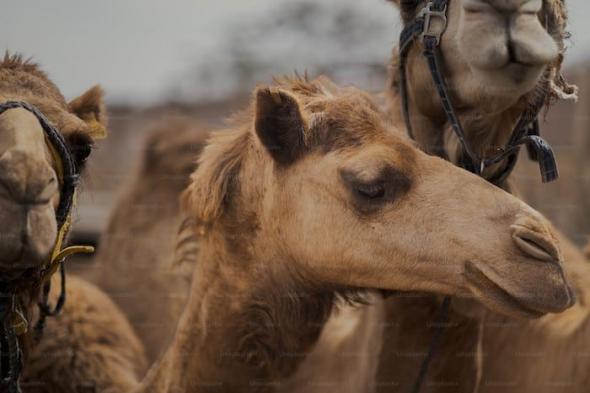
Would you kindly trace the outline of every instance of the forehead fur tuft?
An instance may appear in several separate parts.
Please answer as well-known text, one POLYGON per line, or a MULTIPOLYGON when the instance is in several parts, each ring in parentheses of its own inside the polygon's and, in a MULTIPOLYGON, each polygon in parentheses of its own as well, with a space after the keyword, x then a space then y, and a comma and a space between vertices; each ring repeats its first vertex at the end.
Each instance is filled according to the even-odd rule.
POLYGON ((50 80, 45 72, 41 70, 38 64, 34 62, 29 58, 25 58, 22 54, 13 54, 6 52, 3 58, 0 62, 0 88, 3 92, 15 94, 23 99, 30 97, 44 97, 62 107, 66 109, 67 105, 65 99, 56 85, 50 80))

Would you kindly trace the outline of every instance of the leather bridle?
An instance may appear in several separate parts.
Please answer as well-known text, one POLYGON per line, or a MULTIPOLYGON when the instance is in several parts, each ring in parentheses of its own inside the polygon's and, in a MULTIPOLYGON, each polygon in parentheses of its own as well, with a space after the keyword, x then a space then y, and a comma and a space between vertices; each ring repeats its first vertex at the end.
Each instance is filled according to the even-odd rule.
POLYGON ((463 154, 460 165, 471 172, 483 176, 485 168, 505 162, 500 171, 485 179, 497 185, 501 185, 511 173, 515 166, 521 146, 526 144, 530 158, 538 161, 543 183, 556 180, 559 176, 556 161, 552 150, 548 143, 540 137, 538 117, 547 97, 543 93, 523 112, 512 133, 507 145, 498 149, 497 153, 490 157, 481 157, 473 150, 468 142, 463 128, 454 108, 446 81, 442 71, 440 56, 440 43, 447 26, 447 13, 449 0, 431 0, 418 13, 415 19, 404 28, 400 36, 399 53, 400 92, 402 103, 402 110, 407 129, 410 137, 414 138, 410 117, 406 67, 408 56, 413 43, 420 42, 423 48, 423 54, 428 64, 431 76, 439 96, 448 121, 461 144, 463 150, 463 154), (439 20, 438 27, 432 22, 439 20))

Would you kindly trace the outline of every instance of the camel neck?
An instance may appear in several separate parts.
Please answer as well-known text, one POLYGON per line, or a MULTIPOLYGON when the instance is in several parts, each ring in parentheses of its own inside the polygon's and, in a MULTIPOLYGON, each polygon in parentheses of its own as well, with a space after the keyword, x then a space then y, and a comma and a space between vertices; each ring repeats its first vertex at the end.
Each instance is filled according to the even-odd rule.
POLYGON ((304 356, 316 342, 333 305, 333 294, 313 292, 298 285, 285 274, 281 276, 265 270, 260 263, 254 265, 251 261, 232 258, 225 252, 219 253, 205 244, 200 251, 200 257, 194 273, 190 296, 171 345, 162 360, 155 365, 143 382, 138 392, 199 392, 271 392, 283 380, 294 373, 304 356))

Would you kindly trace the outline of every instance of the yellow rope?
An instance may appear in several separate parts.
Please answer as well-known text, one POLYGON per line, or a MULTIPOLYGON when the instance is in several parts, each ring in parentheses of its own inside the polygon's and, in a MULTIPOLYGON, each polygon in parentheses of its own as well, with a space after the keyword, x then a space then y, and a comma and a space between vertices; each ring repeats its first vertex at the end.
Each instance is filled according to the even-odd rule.
MULTIPOLYGON (((50 265, 48 271, 50 271, 49 276, 53 275, 56 272, 60 262, 72 255, 79 254, 91 254, 96 250, 91 246, 84 246, 76 245, 64 248, 62 248, 71 226, 71 212, 69 212, 67 219, 59 230, 55 244, 50 259, 50 265)), ((63 168, 63 163, 60 156, 46 136, 46 144, 55 163, 56 172, 60 184, 63 184, 64 175, 63 168)), ((74 206, 76 202, 76 193, 74 193, 73 202, 74 206)))
MULTIPOLYGON (((60 229, 59 229, 54 247, 51 254, 49 265, 41 278, 40 283, 41 284, 51 277, 57 270, 62 262, 69 257, 76 254, 94 254, 95 248, 91 246, 74 245, 67 247, 63 247, 66 238, 71 226, 71 212, 60 229)), ((76 199, 76 195, 74 195, 74 202, 76 199)))
POLYGON ((45 136, 45 141, 51 155, 55 163, 55 168, 58 179, 60 184, 63 184, 64 177, 63 164, 61 157, 55 149, 51 142, 48 138, 49 137, 45 136))

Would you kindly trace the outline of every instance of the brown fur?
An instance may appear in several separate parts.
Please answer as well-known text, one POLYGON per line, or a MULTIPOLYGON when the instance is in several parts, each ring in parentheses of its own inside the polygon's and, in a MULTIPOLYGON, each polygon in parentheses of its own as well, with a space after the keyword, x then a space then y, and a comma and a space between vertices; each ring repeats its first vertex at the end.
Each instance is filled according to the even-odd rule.
MULTIPOLYGON (((23 381, 24 392, 63 393, 72 393, 93 391, 97 392, 122 393, 131 392, 147 368, 143 347, 127 320, 109 297, 96 287, 85 281, 75 277, 68 277, 67 302, 63 311, 57 318, 48 320, 43 339, 39 343, 34 345, 24 370, 23 381)), ((59 291, 53 290, 51 301, 54 305, 59 291)), ((59 277, 54 279, 54 288, 59 288, 59 277)))
POLYGON ((50 81, 46 73, 35 63, 19 54, 10 54, 7 52, 0 64, 2 71, 3 78, 0 80, 4 81, 1 88, 7 93, 11 93, 19 95, 29 95, 37 97, 45 97, 63 108, 67 105, 65 99, 55 84, 50 81), (24 77, 25 83, 20 84, 16 84, 10 81, 12 75, 16 75, 24 77))
MULTIPOLYGON (((163 359, 153 367, 138 392, 275 391, 286 377, 292 376, 317 340, 340 291, 348 288, 417 289, 415 285, 435 290, 464 292, 465 283, 438 284, 445 273, 431 271, 440 267, 437 253, 448 246, 433 241, 429 250, 400 247, 402 232, 419 237, 434 213, 426 201, 437 205, 441 226, 449 219, 443 212, 450 207, 463 225, 479 218, 444 197, 444 183, 470 188, 466 194, 476 196, 479 209, 487 211, 485 220, 474 224, 474 229, 482 225, 493 232, 513 221, 513 216, 523 214, 550 232, 544 220, 508 194, 490 187, 486 182, 441 161, 418 152, 412 145, 386 128, 381 116, 367 97, 354 89, 340 89, 328 92, 323 82, 297 79, 257 90, 255 103, 231 129, 214 134, 199 159, 199 165, 183 198, 188 214, 195 219, 194 237, 199 239, 199 261, 195 268, 190 296, 172 344, 163 359), (393 207, 374 208, 370 217, 357 207, 357 196, 348 194, 346 180, 340 180, 336 168, 342 166, 365 179, 382 166, 362 160, 349 161, 362 154, 389 162, 414 182, 404 195, 398 195, 393 207), (256 114, 263 113, 274 124, 280 124, 285 114, 299 112, 309 126, 287 127, 288 132, 301 132, 305 147, 303 152, 287 161, 274 155, 275 139, 257 137, 267 132, 266 123, 256 121, 256 114), (418 282, 414 279, 421 263, 426 263, 435 279, 418 282), (274 109, 254 110, 273 101, 274 109), (385 219, 384 210, 396 215, 385 219), (296 105, 285 112, 284 105, 296 105), (372 229, 363 227, 374 222, 372 229), (494 194, 490 201, 484 196, 494 194)), ((510 258, 523 258, 522 254, 512 252, 511 239, 507 243, 495 244, 482 254, 510 253, 510 258)), ((481 245, 468 236, 458 255, 448 257, 459 262, 481 245)), ((274 130, 281 138, 287 130, 274 130)), ((438 233, 439 240, 446 237, 446 233, 438 233)))
POLYGON ((16 100, 26 101, 38 107, 54 124, 66 136, 76 133, 89 133, 91 125, 87 122, 89 112, 93 113, 102 127, 106 127, 107 120, 102 101, 103 93, 100 87, 96 86, 68 104, 58 88, 36 64, 29 60, 25 60, 20 54, 11 55, 7 53, 0 63, 0 90, 3 96, 16 100))
MULTIPOLYGON (((96 288, 81 280, 69 276, 66 307, 58 318, 48 320, 45 334, 38 343, 33 337, 33 327, 36 321, 36 287, 32 281, 24 296, 31 302, 26 314, 30 317, 29 332, 20 340, 29 344, 23 372, 27 391, 54 392, 82 392, 93 386, 104 392, 115 392, 113 386, 122 387, 126 392, 142 373, 146 366, 145 355, 137 338, 122 314, 106 296, 96 288)), ((60 197, 58 187, 46 187, 55 179, 56 165, 46 145, 44 134, 36 119, 27 112, 20 110, 11 110, 2 115, 0 127, 3 137, 0 145, 3 179, 3 189, 0 197, 2 221, 13 223, 2 230, 3 274, 11 274, 12 270, 20 271, 19 261, 5 261, 13 242, 11 231, 16 231, 20 242, 23 231, 20 227, 22 210, 21 198, 27 201, 38 201, 35 206, 23 210, 31 215, 35 233, 28 233, 26 245, 34 249, 26 259, 26 264, 46 264, 55 242, 55 208, 60 197), (15 211, 13 218, 6 216, 15 211)), ((102 91, 97 86, 68 105, 57 88, 35 64, 17 55, 7 55, 0 63, 0 101, 21 100, 37 106, 63 135, 80 167, 89 153, 95 138, 101 136, 106 123, 102 101, 102 91)), ((51 300, 55 305, 59 285, 55 280, 51 300)))
MULTIPOLYGON (((132 322, 144 344, 150 360, 155 361, 160 353, 167 347, 188 294, 189 281, 199 248, 192 231, 193 218, 187 219, 179 211, 178 198, 196 164, 198 154, 207 134, 202 126, 196 125, 186 119, 157 129, 146 143, 146 153, 142 158, 135 182, 127 186, 112 212, 107 229, 103 235, 95 263, 100 266, 92 280, 112 296, 132 322), (173 267, 166 257, 174 252, 177 266, 173 267), (178 235, 180 240, 176 241, 177 229, 180 222, 185 222, 178 235), (150 304, 149 308, 137 304, 150 304)), ((207 203, 199 213, 199 220, 207 221, 218 214, 222 206, 216 193, 236 185, 230 184, 236 178, 221 172, 214 176, 227 184, 219 184, 203 190, 202 198, 207 203)), ((304 96, 310 97, 336 91, 336 86, 324 79, 321 86, 304 82, 304 78, 276 80, 278 84, 289 85, 292 90, 304 96)), ((223 171, 235 172, 239 167, 238 153, 240 148, 222 153, 224 161, 223 171)), ((239 128, 252 118, 252 108, 234 116, 232 122, 239 128)), ((342 134, 329 143, 337 147, 353 142, 342 134)), ((362 98, 364 105, 374 105, 370 99, 362 98)), ((229 135, 218 138, 233 138, 229 135)))

